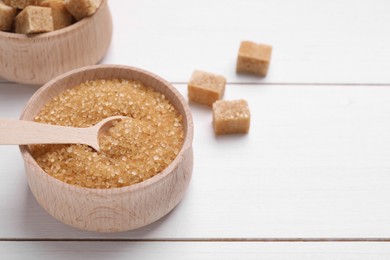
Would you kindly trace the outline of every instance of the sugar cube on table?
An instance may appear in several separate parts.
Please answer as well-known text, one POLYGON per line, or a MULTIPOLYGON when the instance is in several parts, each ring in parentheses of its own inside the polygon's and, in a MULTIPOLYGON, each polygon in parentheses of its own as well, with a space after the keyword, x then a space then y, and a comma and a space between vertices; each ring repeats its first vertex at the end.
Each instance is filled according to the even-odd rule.
POLYGON ((32 6, 28 6, 16 16, 16 23, 15 30, 17 33, 30 34, 37 33, 41 33, 53 31, 53 21, 52 17, 51 8, 45 7, 32 6))
POLYGON ((69 12, 78 20, 80 20, 95 13, 97 9, 98 9, 102 2, 102 0, 65 0, 65 5, 69 12))
POLYGON ((68 26, 72 24, 74 18, 66 8, 63 0, 46 0, 41 3, 41 6, 51 8, 52 12, 52 13, 53 24, 54 30, 57 30, 68 26))
POLYGON ((188 84, 188 94, 189 100, 198 103, 210 106, 216 101, 222 98, 224 94, 226 82, 226 79, 222 76, 206 72, 195 70, 193 73, 191 78, 188 84))
POLYGON ((16 15, 16 9, 9 6, 3 3, 5 2, 1 1, 0 2, 0 31, 7 31, 11 30, 14 19, 16 15))
POLYGON ((270 62, 271 59, 272 47, 268 45, 263 44, 259 44, 249 41, 243 41, 240 46, 237 60, 237 64, 236 69, 237 73, 246 73, 253 74, 264 77, 267 75, 270 62))
POLYGON ((4 3, 14 8, 23 9, 27 7, 27 6, 34 5, 39 5, 42 0, 4 0, 4 3))
POLYGON ((215 134, 220 135, 226 134, 247 133, 249 132, 250 124, 250 111, 247 102, 244 100, 235 100, 229 101, 222 100, 216 101, 213 105, 213 123, 215 134))

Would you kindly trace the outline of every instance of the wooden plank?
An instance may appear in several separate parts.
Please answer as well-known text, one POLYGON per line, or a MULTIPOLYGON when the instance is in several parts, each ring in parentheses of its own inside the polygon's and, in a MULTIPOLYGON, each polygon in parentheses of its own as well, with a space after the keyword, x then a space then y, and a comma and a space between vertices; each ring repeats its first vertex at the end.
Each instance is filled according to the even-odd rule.
MULTIPOLYGON (((195 125, 194 149, 195 153, 195 165, 193 178, 186 196, 180 205, 165 218, 149 226, 135 231, 116 234, 98 234, 79 231, 61 224, 43 211, 29 192, 24 174, 23 163, 17 147, 0 146, 0 164, 2 168, 0 187, 0 238, 123 238, 148 239, 239 238, 390 238, 390 193, 389 189, 390 183, 390 88, 383 87, 307 86, 279 86, 227 85, 225 100, 243 98, 248 100, 252 113, 251 131, 248 135, 215 137, 211 125, 211 113, 209 108, 191 104, 195 125)), ((35 89, 26 87, 16 88, 0 83, 0 117, 17 118, 25 102, 35 89)), ((186 95, 186 85, 176 85, 182 94, 186 95)))
POLYGON ((314 1, 306 0, 289 1, 277 0, 249 0, 245 1, 227 0, 210 1, 206 0, 191 1, 171 0, 157 2, 152 0, 136 1, 110 1, 115 27, 115 32, 111 48, 103 62, 133 65, 150 70, 173 82, 187 82, 194 69, 201 69, 225 75, 229 82, 286 83, 390 83, 390 74, 386 72, 390 64, 390 49, 385 47, 390 45, 390 26, 384 26, 390 23, 386 0, 348 0, 344 1, 330 0, 314 1), (235 63, 240 40, 250 40, 272 44, 274 49, 269 76, 264 79, 235 75, 235 63))
POLYGON ((0 242, 0 257, 3 259, 40 259, 44 258, 57 259, 129 259, 130 257, 136 259, 159 259, 163 260, 180 259, 186 260, 195 259, 214 259, 218 258, 229 259, 251 259, 280 260, 287 259, 291 260, 298 259, 302 260, 325 259, 332 259, 359 260, 368 259, 372 260, 389 259, 390 255, 390 244, 386 243, 263 243, 243 242, 239 243, 235 242, 203 242, 199 243, 193 242, 0 242))

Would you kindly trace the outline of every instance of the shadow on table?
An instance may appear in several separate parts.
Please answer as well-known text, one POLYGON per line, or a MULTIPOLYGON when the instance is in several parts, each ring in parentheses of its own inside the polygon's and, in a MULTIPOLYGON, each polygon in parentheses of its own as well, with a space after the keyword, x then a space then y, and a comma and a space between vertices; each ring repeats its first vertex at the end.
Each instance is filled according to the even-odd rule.
POLYGON ((25 99, 31 97, 40 87, 41 86, 32 85, 28 85, 9 82, 1 80, 0 81, 0 94, 1 92, 0 98, 6 100, 19 98, 21 97, 25 99))
POLYGON ((212 107, 210 107, 206 105, 199 104, 192 101, 189 101, 188 103, 192 112, 194 112, 204 114, 212 114, 212 107))
POLYGON ((15 119, 19 117, 20 113, 25 106, 30 97, 40 88, 36 86, 30 86, 13 83, 7 82, 0 82, 0 107, 3 109, 0 109, 0 117, 7 118, 13 118, 15 119))

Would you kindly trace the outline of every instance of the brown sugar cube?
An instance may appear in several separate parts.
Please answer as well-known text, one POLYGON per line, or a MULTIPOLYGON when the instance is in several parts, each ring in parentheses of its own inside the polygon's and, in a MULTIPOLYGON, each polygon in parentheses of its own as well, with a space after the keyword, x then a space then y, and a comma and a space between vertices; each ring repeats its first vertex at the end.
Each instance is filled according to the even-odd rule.
POLYGON ((264 77, 267 75, 268 70, 272 51, 272 47, 268 45, 262 44, 258 44, 253 42, 247 41, 243 41, 240 46, 237 61, 237 65, 236 69, 237 73, 248 73, 253 74, 264 77))
POLYGON ((66 8, 63 0, 46 0, 41 3, 41 6, 46 7, 50 7, 52 11, 52 15, 54 31, 68 26, 72 24, 73 22, 73 17, 70 13, 66 8))
POLYGON ((95 13, 101 4, 102 0, 65 0, 65 5, 69 12, 78 20, 80 20, 95 13))
POLYGON ((5 5, 3 1, 0 1, 0 31, 10 31, 10 30, 12 27, 14 19, 16 15, 16 9, 13 8, 9 6, 5 5))
POLYGON ((195 70, 192 75, 192 76, 188 85, 188 94, 189 100, 198 103, 210 106, 216 101, 222 98, 224 94, 226 82, 226 79, 222 76, 206 72, 195 70))
POLYGON ((51 13, 51 8, 45 7, 32 6, 28 6, 16 16, 16 21, 15 19, 16 25, 15 30, 17 33, 30 34, 37 33, 41 33, 53 31, 53 21, 51 13))
POLYGON ((240 100, 226 101, 220 100, 222 101, 216 101, 213 105, 213 123, 215 134, 219 135, 226 134, 244 133, 248 133, 250 126, 250 111, 247 102, 244 100, 240 100))
POLYGON ((39 5, 42 0, 4 0, 4 3, 14 8, 20 9, 24 9, 25 8, 28 6, 33 5, 39 5))

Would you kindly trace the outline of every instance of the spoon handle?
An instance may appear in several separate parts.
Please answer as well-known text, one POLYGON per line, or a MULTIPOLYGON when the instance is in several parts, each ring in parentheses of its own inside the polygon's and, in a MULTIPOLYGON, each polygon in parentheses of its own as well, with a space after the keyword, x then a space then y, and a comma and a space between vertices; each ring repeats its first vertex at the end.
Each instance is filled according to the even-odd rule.
POLYGON ((0 145, 17 145, 40 144, 88 144, 88 142, 91 138, 91 133, 90 128, 79 128, 59 126, 39 123, 28 121, 0 119, 0 145))

